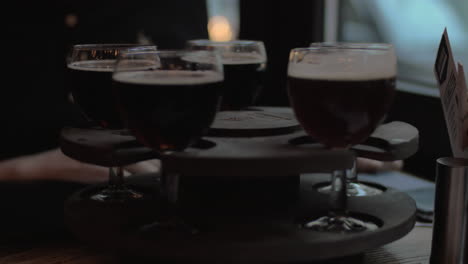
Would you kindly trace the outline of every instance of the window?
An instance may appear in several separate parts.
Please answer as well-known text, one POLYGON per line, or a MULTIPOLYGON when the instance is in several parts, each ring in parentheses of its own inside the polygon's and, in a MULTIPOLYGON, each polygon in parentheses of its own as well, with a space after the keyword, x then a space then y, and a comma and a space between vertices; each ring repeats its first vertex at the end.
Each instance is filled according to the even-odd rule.
MULTIPOLYGON (((338 10, 338 16, 336 28, 336 38, 340 41, 369 42, 387 42, 394 43, 399 60, 398 89, 434 96, 439 96, 433 71, 433 67, 437 50, 443 30, 447 28, 455 59, 463 63, 468 63, 468 51, 466 47, 468 42, 468 1, 464 0, 373 0, 327 0, 329 9, 327 13, 334 13, 329 10, 338 10)), ((330 28, 327 32, 334 32, 330 28)))

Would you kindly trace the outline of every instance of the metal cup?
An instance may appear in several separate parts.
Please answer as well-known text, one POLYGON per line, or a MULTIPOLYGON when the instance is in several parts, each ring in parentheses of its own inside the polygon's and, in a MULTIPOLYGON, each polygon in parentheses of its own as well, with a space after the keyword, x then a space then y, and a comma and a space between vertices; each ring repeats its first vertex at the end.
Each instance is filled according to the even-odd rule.
POLYGON ((468 242, 467 238, 468 218, 467 214, 468 206, 468 159, 446 157, 437 159, 436 189, 435 198, 434 219, 431 254, 430 261, 431 264, 459 264, 468 262, 468 242))

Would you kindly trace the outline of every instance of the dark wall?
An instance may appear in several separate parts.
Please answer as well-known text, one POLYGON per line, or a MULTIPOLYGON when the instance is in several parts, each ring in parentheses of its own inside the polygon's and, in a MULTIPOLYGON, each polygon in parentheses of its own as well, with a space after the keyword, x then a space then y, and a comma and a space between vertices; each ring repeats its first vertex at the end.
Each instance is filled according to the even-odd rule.
POLYGON ((64 6, 65 12, 69 14, 76 14, 79 19, 77 26, 68 30, 71 43, 120 42, 135 42, 138 34, 143 33, 161 49, 167 49, 184 48, 186 40, 197 38, 207 38, 207 16, 205 0, 192 0, 188 1, 184 0, 135 0, 131 1, 125 0, 107 0, 95 1, 91 0, 77 1, 66 0, 64 6))
POLYGON ((420 136, 419 149, 417 153, 405 161, 404 169, 418 176, 431 180, 435 179, 436 166, 435 162, 438 157, 451 156, 451 150, 441 103, 439 98, 399 91, 396 96, 395 101, 389 114, 387 121, 397 120, 408 123, 416 127, 419 131, 420 136))

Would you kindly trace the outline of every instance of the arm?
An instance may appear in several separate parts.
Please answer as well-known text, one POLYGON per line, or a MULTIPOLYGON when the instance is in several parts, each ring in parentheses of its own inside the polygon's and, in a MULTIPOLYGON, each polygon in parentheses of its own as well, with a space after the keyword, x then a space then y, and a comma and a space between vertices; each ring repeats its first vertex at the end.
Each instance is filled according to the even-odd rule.
POLYGON ((383 171, 395 170, 399 170, 402 169, 403 165, 403 161, 402 160, 392 161, 381 161, 358 157, 357 160, 357 170, 358 172, 369 173, 375 173, 383 171))
MULTIPOLYGON (((86 183, 102 182, 108 180, 108 168, 90 164, 83 163, 70 158, 65 155, 58 149, 51 150, 31 155, 23 156, 6 160, 0 162, 0 181, 24 181, 47 180, 56 180, 86 183)), ((159 170, 160 164, 158 160, 153 160, 149 161, 145 161, 130 165, 125 167, 126 174, 150 172, 155 172, 159 170)))

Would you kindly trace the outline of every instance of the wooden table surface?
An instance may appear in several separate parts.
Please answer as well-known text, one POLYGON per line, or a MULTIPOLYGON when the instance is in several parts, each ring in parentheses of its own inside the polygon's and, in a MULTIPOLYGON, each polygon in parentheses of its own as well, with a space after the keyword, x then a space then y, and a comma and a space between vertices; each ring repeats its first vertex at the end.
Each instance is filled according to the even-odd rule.
MULTIPOLYGON (((39 245, 18 245, 14 246, 6 244, 0 244, 0 264, 99 264, 122 263, 135 263, 134 260, 124 260, 104 252, 100 252, 74 241, 62 242, 58 241, 56 242, 43 243, 39 245)), ((416 226, 410 233, 403 238, 399 240, 379 248, 368 251, 361 255, 330 261, 320 262, 320 264, 354 263, 375 264, 413 264, 428 263, 429 261, 432 232, 432 228, 424 226, 416 226)))

